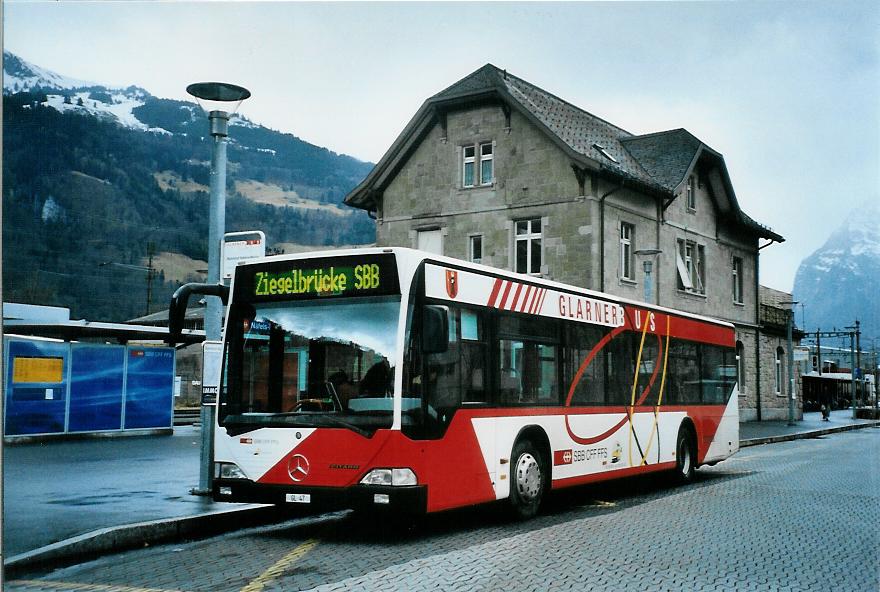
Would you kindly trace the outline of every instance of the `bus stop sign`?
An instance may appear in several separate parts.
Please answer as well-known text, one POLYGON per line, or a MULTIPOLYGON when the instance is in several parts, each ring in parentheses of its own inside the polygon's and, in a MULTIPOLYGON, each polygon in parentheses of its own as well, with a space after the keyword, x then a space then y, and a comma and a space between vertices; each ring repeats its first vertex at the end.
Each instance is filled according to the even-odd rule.
POLYGON ((225 233, 222 248, 222 268, 221 273, 223 281, 230 280, 238 262, 265 256, 266 246, 265 234, 261 231, 245 231, 225 233))

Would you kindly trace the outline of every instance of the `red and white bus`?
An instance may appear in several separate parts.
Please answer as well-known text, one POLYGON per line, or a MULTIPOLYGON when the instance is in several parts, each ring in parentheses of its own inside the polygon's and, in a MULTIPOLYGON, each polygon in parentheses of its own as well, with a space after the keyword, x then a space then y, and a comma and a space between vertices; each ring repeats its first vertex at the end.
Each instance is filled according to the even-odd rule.
POLYGON ((726 323, 537 278, 404 248, 375 248, 265 258, 236 267, 224 335, 225 364, 217 408, 213 494, 217 501, 312 505, 316 507, 389 507, 418 512, 432 512, 505 499, 517 516, 532 517, 548 490, 654 471, 673 471, 681 480, 690 480, 697 466, 724 460, 739 449, 734 327, 726 323))

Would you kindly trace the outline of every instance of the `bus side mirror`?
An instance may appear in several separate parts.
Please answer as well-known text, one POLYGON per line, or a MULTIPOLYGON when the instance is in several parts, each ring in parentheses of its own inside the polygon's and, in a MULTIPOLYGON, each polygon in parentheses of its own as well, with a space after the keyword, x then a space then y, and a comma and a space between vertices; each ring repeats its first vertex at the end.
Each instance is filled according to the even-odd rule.
POLYGON ((432 305, 428 305, 423 308, 422 323, 422 335, 421 344, 423 353, 429 354, 434 353, 441 353, 447 351, 448 347, 449 334, 448 321, 448 308, 444 306, 432 305))

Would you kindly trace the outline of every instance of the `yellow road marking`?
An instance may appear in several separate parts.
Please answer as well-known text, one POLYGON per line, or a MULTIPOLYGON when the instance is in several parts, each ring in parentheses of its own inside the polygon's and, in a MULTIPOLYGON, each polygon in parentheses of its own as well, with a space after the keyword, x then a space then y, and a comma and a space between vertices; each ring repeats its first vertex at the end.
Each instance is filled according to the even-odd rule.
POLYGON ((171 590, 151 588, 132 587, 121 585, 87 584, 74 582, 68 582, 49 580, 14 580, 5 582, 9 586, 34 586, 44 590, 48 588, 55 588, 63 590, 94 592, 180 592, 175 590, 171 590))
POLYGON ((308 553, 315 546, 320 542, 316 539, 310 539, 298 546, 278 561, 257 578, 244 587, 240 592, 259 592, 270 582, 279 576, 291 565, 308 553))

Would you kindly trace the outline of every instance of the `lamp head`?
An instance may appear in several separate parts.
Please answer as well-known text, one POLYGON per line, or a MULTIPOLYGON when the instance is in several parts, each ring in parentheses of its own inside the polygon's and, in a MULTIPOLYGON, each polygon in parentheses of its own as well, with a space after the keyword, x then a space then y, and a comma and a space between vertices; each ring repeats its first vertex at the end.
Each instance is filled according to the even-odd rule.
POLYGON ((188 85, 186 89, 189 94, 197 99, 201 107, 207 112, 219 111, 234 114, 243 100, 252 96, 249 90, 243 87, 229 83, 217 82, 200 82, 188 85), (234 108, 230 109, 228 103, 235 103, 234 108))

